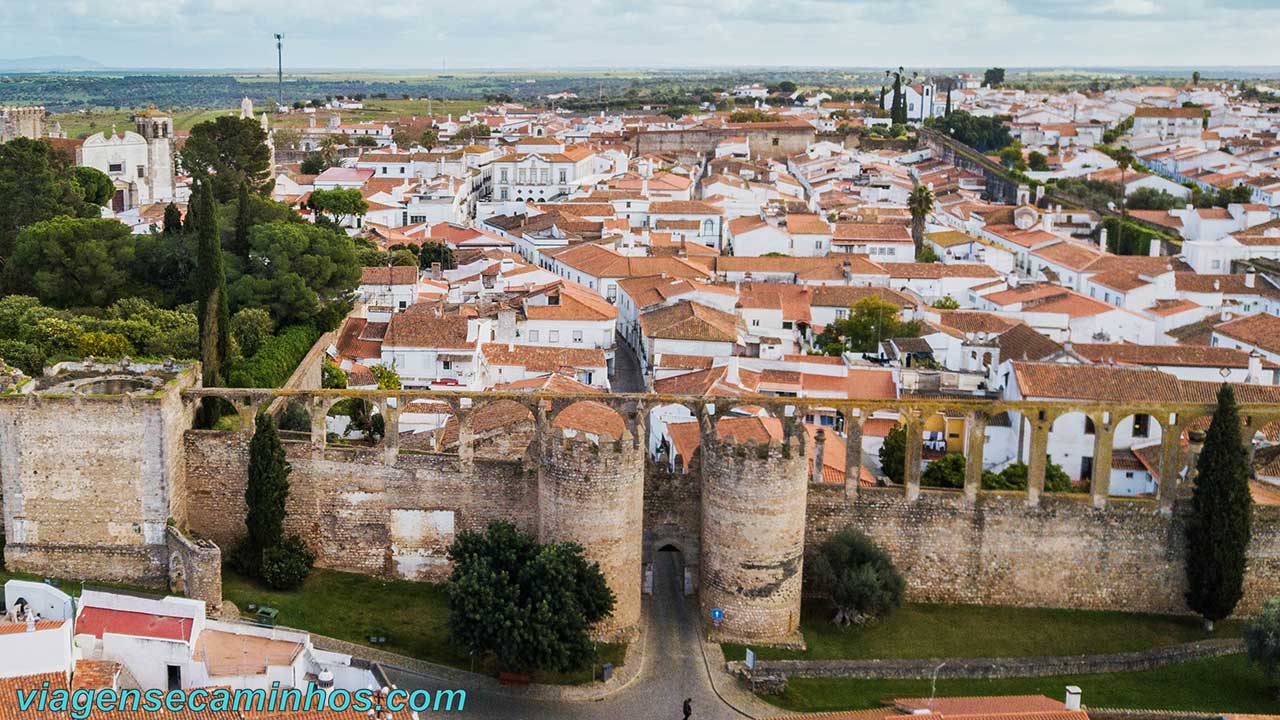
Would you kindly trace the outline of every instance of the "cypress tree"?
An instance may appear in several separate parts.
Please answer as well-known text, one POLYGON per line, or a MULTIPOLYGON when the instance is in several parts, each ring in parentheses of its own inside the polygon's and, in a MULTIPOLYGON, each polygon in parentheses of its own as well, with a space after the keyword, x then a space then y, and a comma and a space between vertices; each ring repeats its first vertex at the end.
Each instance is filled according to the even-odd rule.
POLYGON ((165 208, 163 220, 163 232, 166 234, 176 234, 182 232, 182 224, 181 213, 177 206, 171 201, 165 208))
POLYGON ((247 510, 245 521, 248 533, 246 541, 248 551, 255 557, 259 557, 264 550, 278 546, 283 538, 283 522, 286 514, 285 505, 289 492, 288 476, 291 470, 274 421, 268 413, 262 413, 257 416, 255 432, 250 445, 250 453, 245 498, 247 510))
POLYGON ((1251 532, 1251 496, 1249 486, 1250 467, 1233 390, 1225 382, 1218 393, 1217 404, 1198 462, 1192 502, 1192 513, 1186 528, 1187 542, 1186 569, 1188 581, 1187 601, 1190 608, 1205 619, 1207 627, 1211 629, 1214 622, 1230 616, 1241 598, 1246 561, 1246 552, 1251 532))
POLYGON ((247 258, 249 254, 249 230, 251 223, 251 205, 248 183, 242 182, 239 188, 234 236, 231 251, 240 258, 247 258))
POLYGON ((204 387, 223 386, 229 343, 229 319, 220 235, 214 210, 212 191, 207 181, 202 181, 197 190, 195 203, 197 224, 188 223, 189 228, 194 227, 198 242, 197 274, 198 319, 200 327, 200 343, 204 387))

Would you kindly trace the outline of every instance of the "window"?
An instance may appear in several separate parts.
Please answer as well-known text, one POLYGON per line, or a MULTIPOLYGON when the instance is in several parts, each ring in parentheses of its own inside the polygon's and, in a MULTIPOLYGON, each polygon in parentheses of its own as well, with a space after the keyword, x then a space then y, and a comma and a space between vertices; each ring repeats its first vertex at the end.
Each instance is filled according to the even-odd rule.
POLYGON ((500 171, 500 182, 504 184, 508 182, 508 169, 503 167, 500 171))
POLYGON ((528 176, 526 168, 520 168, 517 174, 519 183, 523 184, 527 183, 527 178, 528 176))
POLYGON ((547 168, 542 168, 539 175, 541 184, 550 184, 550 170, 547 168))
POLYGON ((1095 427, 1094 423, 1092 419, 1086 416, 1084 424, 1084 435, 1095 435, 1095 427))
POLYGON ((775 137, 774 137, 771 144, 774 146, 778 146, 779 144, 779 138, 775 137))
POLYGON ((760 320, 758 319, 753 319, 752 322, 752 327, 756 327, 760 326, 760 320))
POLYGON ((1150 427, 1150 416, 1145 414, 1139 414, 1134 416, 1133 429, 1133 437, 1138 438, 1145 438, 1149 437, 1150 427))
POLYGON ((123 163, 109 163, 109 172, 114 173, 123 173, 124 169, 123 163))
POLYGON ((785 329, 792 329, 793 325, 792 321, 784 321, 782 324, 782 328, 785 329))
POLYGON ((443 370, 452 370, 452 361, 444 360, 446 361, 441 361, 441 365, 443 370))
POLYGON ((848 309, 838 309, 834 312, 837 319, 846 319, 848 315, 848 309))
POLYGON ((139 165, 136 170, 137 174, 137 177, 141 179, 145 177, 145 166, 139 165))
POLYGON ((535 343, 539 341, 539 337, 540 333, 539 330, 533 329, 528 331, 528 338, 530 342, 535 343))
POLYGON ((576 330, 572 332, 572 339, 574 343, 581 343, 583 340, 583 332, 580 330, 576 330))
POLYGON ((509 199, 508 188, 504 186, 500 188, 500 199, 505 201, 509 199))
POLYGON ((814 243, 814 248, 817 250, 821 250, 823 247, 823 242, 820 240, 815 240, 814 243))
POLYGON ((549 342, 554 343, 559 343, 559 330, 549 330, 549 342))
POLYGON ((567 182, 567 170, 561 169, 559 172, 559 183, 563 184, 567 182))
POLYGON ((606 294, 609 301, 612 302, 616 301, 617 297, 617 286, 611 285, 608 289, 606 294))

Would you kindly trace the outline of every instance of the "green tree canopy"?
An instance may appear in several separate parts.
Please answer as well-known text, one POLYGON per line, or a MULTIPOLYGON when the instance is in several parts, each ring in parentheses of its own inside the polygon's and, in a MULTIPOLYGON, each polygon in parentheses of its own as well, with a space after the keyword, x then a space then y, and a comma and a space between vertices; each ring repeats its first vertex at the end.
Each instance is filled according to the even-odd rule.
POLYGON ((918 321, 902 321, 900 317, 902 309, 896 304, 875 296, 867 296, 851 307, 847 318, 837 320, 827 325, 817 342, 827 355, 838 355, 845 351, 866 353, 876 351, 882 339, 919 336, 921 326, 918 321))
POLYGON ((109 177, 95 168, 84 166, 77 166, 72 169, 75 179, 80 189, 81 195, 86 202, 99 206, 106 206, 115 194, 115 188, 109 177))
POLYGON ((455 564, 447 590, 450 610, 449 623, 451 639, 457 646, 484 657, 493 656, 501 668, 514 671, 552 670, 569 671, 585 665, 595 656, 588 630, 611 613, 616 601, 597 564, 587 562, 580 546, 570 543, 539 545, 533 537, 504 522, 493 522, 485 532, 467 531, 458 534, 449 548, 449 559, 455 564))
POLYGON ((330 228, 295 222, 269 222, 251 227, 249 259, 238 276, 228 275, 228 291, 232 308, 267 307, 279 326, 306 322, 330 304, 348 302, 352 293, 359 283, 360 273, 352 240, 344 234, 330 228))
POLYGON ((867 536, 852 528, 845 528, 825 540, 805 563, 805 579, 814 593, 829 600, 835 607, 834 623, 838 625, 861 624, 883 616, 901 606, 905 589, 905 581, 894 565, 890 557, 867 536))
POLYGON ((925 225, 929 215, 934 209, 934 194, 926 185, 916 185, 909 194, 907 203, 911 218, 911 230, 916 252, 920 252, 923 246, 925 225))
POLYGON ((368 210, 368 203, 359 189, 351 188, 335 188, 329 190, 321 189, 313 190, 307 203, 310 208, 336 222, 340 223, 351 218, 364 215, 368 210))
POLYGON ((6 287, 16 292, 30 292, 48 304, 61 307, 93 305, 105 306, 124 296, 129 290, 131 265, 134 261, 135 239, 128 227, 114 219, 88 219, 63 216, 41 221, 26 227, 17 237, 12 256, 6 268, 6 287))
POLYGON ((210 183, 202 182, 197 187, 194 199, 196 221, 191 226, 197 241, 196 283, 197 317, 200 323, 200 340, 203 380, 206 387, 223 386, 228 364, 230 341, 229 304, 221 240, 216 214, 213 208, 213 195, 210 183))
POLYGON ((215 119, 194 125, 180 155, 183 167, 196 178, 211 177, 214 196, 219 202, 227 202, 236 197, 240 183, 246 182, 252 192, 262 195, 269 194, 275 182, 270 175, 270 151, 266 143, 268 137, 256 120, 234 116, 220 116, 215 119))
POLYGON ((13 253, 13 245, 19 232, 29 225, 61 215, 76 217, 95 218, 100 216, 100 208, 84 200, 83 190, 76 179, 71 158, 64 152, 57 150, 47 141, 20 138, 0 145, 0 263, 7 261, 13 253))
POLYGON ((931 128, 960 142, 970 146, 983 153, 995 152, 1010 145, 1013 140, 1008 128, 1001 119, 992 117, 979 117, 962 110, 956 110, 948 116, 929 119, 926 124, 931 128))
POLYGON ((1218 393, 1217 405, 1198 459, 1192 502, 1192 513, 1186 526, 1187 542, 1186 570, 1188 581, 1187 603, 1190 608, 1210 624, 1230 616, 1242 596, 1247 549, 1251 534, 1252 499, 1249 487, 1249 452, 1242 437, 1242 428, 1232 387, 1224 383, 1218 393))
POLYGON ((983 81, 983 85, 993 88, 997 88, 1002 85, 1005 81, 1006 72, 1004 68, 994 67, 984 71, 983 81))

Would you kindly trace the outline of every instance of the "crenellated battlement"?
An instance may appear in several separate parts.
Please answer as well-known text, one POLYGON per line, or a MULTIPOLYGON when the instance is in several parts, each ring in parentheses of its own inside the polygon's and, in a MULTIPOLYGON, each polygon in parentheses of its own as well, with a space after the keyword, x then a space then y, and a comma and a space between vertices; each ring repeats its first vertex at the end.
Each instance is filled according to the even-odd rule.
MULTIPOLYGON (((994 603, 1183 612, 1183 529, 1187 509, 1182 432, 1214 410, 1210 404, 1103 403, 992 401, 970 398, 910 398, 893 403, 770 396, 717 398, 647 394, 569 395, 418 391, 206 389, 180 368, 175 375, 148 386, 87 377, 25 383, 0 395, 0 462, 8 561, 15 569, 137 583, 158 583, 203 572, 187 557, 175 571, 168 525, 226 547, 242 536, 247 461, 254 416, 295 403, 310 417, 310 430, 283 433, 292 469, 286 529, 307 539, 323 567, 420 580, 442 580, 449 572, 446 549, 457 533, 504 519, 546 541, 577 541, 601 567, 619 599, 615 615, 598 633, 625 637, 639 621, 645 569, 659 550, 678 550, 704 611, 725 610, 724 635, 759 642, 785 641, 797 624, 805 549, 845 526, 861 527, 895 557, 913 598, 941 602, 994 603), (889 411, 907 428, 907 457, 920 458, 923 419, 942 412, 966 421, 970 447, 982 448, 983 429, 1003 413, 1022 417, 1030 456, 1028 490, 991 492, 981 489, 981 462, 968 462, 964 489, 921 488, 918 469, 899 484, 871 487, 858 483, 864 425, 889 411), (1043 494, 1046 442, 1054 421, 1072 412, 1090 418, 1101 449, 1127 416, 1143 412, 1162 428, 1160 462, 1168 471, 1155 497, 1129 499, 1109 496, 1104 482, 1078 494, 1043 494), (680 405, 697 423, 700 448, 686 472, 650 459, 651 410, 680 405), (329 442, 325 417, 337 402, 353 398, 369 401, 384 418, 386 433, 376 441, 329 442), (192 430, 190 421, 201 404, 215 398, 236 408, 241 430, 192 430), (455 433, 419 437, 401 431, 406 412, 449 414, 455 433), (845 449, 846 482, 832 482, 817 470, 839 442, 845 449), (843 431, 805 429, 804 418, 822 407, 841 413, 843 431)), ((1242 613, 1280 591, 1280 507, 1258 506, 1242 613)), ((1280 417, 1280 406, 1242 403, 1244 433, 1280 417)))

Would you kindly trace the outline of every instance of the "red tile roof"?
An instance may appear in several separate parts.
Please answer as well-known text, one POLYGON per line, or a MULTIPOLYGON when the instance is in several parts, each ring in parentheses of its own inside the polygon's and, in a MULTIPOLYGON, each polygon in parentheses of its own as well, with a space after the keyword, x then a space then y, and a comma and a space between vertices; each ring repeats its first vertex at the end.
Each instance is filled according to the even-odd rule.
POLYGON ((100 639, 104 632, 161 639, 190 641, 192 629, 192 620, 188 618, 169 616, 96 607, 84 607, 76 619, 76 634, 91 634, 100 639))

